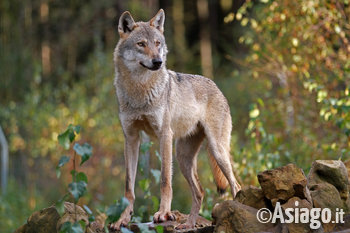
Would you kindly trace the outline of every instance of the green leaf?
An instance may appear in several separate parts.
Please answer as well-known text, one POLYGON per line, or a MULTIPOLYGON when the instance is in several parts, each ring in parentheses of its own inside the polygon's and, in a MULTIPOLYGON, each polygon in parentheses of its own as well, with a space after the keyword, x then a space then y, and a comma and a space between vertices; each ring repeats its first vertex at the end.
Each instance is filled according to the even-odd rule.
POLYGON ((159 233, 163 233, 164 231, 164 227, 161 225, 157 225, 155 228, 156 232, 159 233))
POLYGON ((64 147, 66 150, 69 149, 71 143, 75 140, 76 135, 80 133, 80 131, 81 127, 79 125, 75 126, 74 127, 71 123, 66 130, 62 133, 58 135, 58 140, 60 145, 64 147))
POLYGON ((76 180, 77 182, 81 181, 85 181, 83 182, 88 183, 88 180, 86 174, 82 172, 80 172, 76 174, 76 180))
POLYGON ((76 143, 73 148, 77 154, 81 156, 82 158, 82 160, 80 164, 81 165, 89 159, 92 155, 92 147, 87 143, 83 143, 85 144, 81 145, 78 143, 76 143))
POLYGON ((75 171, 74 169, 70 171, 71 175, 72 175, 72 179, 75 180, 76 178, 76 173, 77 175, 76 169, 75 171))
POLYGON ((64 203, 68 196, 68 194, 65 195, 65 196, 56 202, 55 207, 60 216, 62 216, 64 213, 65 212, 64 203))
POLYGON ((127 207, 130 204, 127 198, 123 197, 120 201, 121 202, 115 202, 117 203, 110 206, 109 207, 106 212, 107 217, 108 215, 107 221, 106 219, 107 224, 111 222, 116 222, 120 217, 120 216, 122 213, 127 207))
POLYGON ((94 221, 95 221, 95 216, 94 215, 90 215, 88 219, 90 223, 94 221))
POLYGON ((122 227, 121 230, 122 233, 134 233, 132 231, 126 228, 122 227))
POLYGON ((79 182, 73 182, 68 185, 69 189, 70 194, 71 193, 75 200, 77 202, 81 196, 82 197, 85 194, 87 185, 86 182, 82 181, 77 181, 79 182))
POLYGON ((69 162, 70 159, 71 158, 65 155, 61 157, 57 166, 60 167, 64 166, 65 164, 69 162))
POLYGON ((56 168, 56 174, 57 178, 59 178, 61 174, 60 168, 65 165, 65 164, 69 162, 70 158, 71 157, 69 157, 65 155, 61 157, 58 164, 56 168))
POLYGON ((138 223, 137 225, 140 230, 141 233, 154 233, 154 231, 149 229, 149 226, 147 224, 143 223, 138 223))
MULTIPOLYGON (((79 229, 83 229, 81 230, 86 229, 86 222, 84 220, 80 220, 78 223, 81 228, 79 229)), ((73 226, 74 226, 74 225, 73 224, 73 226)))
POLYGON ((67 233, 71 232, 72 224, 71 222, 66 222, 64 223, 63 223, 61 227, 59 232, 62 233, 67 233))
POLYGON ((71 232, 72 233, 84 233, 84 231, 81 226, 78 222, 76 222, 72 225, 71 232))
POLYGON ((68 128, 65 132, 59 135, 58 136, 58 140, 60 145, 64 147, 64 149, 68 150, 70 146, 70 139, 69 134, 70 136, 69 130, 68 128))
POLYGON ((83 205, 83 207, 88 214, 91 215, 93 214, 89 207, 85 205, 83 205))
POLYGON ((157 184, 160 182, 161 171, 156 169, 151 169, 151 172, 155 179, 157 184))
POLYGON ((151 199, 153 204, 153 208, 154 212, 158 210, 159 208, 159 201, 157 197, 156 196, 152 196, 151 199))
POLYGON ((148 178, 144 178, 146 179, 143 179, 138 182, 139 186, 144 192, 148 190, 150 184, 150 180, 148 178))
POLYGON ((68 127, 69 132, 69 136, 70 142, 73 142, 75 139, 76 135, 80 133, 80 131, 81 127, 78 125, 75 126, 71 124, 68 127))
POLYGON ((76 126, 72 126, 72 127, 76 134, 79 134, 81 129, 81 126, 77 125, 76 126))
POLYGON ((83 230, 81 225, 77 222, 76 221, 73 225, 71 222, 65 222, 64 225, 63 223, 59 232, 62 233, 84 233, 84 230, 83 230))
POLYGON ((158 159, 158 160, 161 164, 162 160, 160 153, 157 151, 155 151, 155 154, 158 159))
POLYGON ((150 149, 153 144, 153 142, 145 142, 141 144, 140 149, 142 153, 145 153, 150 150, 150 149))
POLYGON ((60 178, 61 172, 59 167, 56 167, 56 177, 59 178, 60 178))

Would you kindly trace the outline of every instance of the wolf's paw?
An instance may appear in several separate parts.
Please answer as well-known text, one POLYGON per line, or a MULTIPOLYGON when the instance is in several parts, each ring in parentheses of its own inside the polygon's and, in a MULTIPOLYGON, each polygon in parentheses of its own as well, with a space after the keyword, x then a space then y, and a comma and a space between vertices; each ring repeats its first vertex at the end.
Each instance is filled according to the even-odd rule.
POLYGON ((126 227, 129 222, 130 222, 131 218, 132 211, 125 212, 125 210, 122 215, 117 222, 113 223, 112 222, 109 226, 109 229, 113 231, 118 231, 122 228, 120 227, 126 227))
POLYGON ((158 223, 168 221, 174 221, 176 220, 176 216, 170 211, 159 211, 154 214, 154 218, 153 219, 154 223, 158 223))

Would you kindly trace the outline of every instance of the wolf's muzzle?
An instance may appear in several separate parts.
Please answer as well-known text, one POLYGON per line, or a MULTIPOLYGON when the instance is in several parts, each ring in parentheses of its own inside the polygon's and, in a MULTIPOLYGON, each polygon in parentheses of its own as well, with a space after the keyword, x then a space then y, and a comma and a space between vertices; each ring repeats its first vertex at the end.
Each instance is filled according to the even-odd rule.
POLYGON ((158 58, 154 59, 152 59, 152 67, 149 67, 145 65, 141 62, 140 63, 142 66, 150 70, 154 70, 153 71, 157 70, 161 67, 162 63, 162 59, 158 58))
POLYGON ((162 64, 162 60, 159 58, 155 58, 157 59, 152 59, 152 61, 153 67, 157 67, 157 70, 162 64))

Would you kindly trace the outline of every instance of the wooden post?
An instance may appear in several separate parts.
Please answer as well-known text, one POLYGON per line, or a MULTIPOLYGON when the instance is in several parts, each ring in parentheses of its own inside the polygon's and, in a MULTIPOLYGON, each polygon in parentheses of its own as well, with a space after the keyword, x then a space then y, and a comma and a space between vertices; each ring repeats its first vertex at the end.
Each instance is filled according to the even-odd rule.
POLYGON ((8 160, 9 155, 8 152, 8 144, 6 140, 5 136, 2 130, 1 125, 0 128, 0 137, 1 155, 1 186, 2 194, 5 194, 6 192, 7 187, 8 171, 8 160))

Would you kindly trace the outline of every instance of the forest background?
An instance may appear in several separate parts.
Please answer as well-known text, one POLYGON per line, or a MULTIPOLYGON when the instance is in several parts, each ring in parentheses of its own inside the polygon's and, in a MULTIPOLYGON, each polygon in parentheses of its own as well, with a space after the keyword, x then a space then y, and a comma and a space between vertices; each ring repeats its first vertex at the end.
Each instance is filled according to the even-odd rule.
MULTIPOLYGON (((52 205, 63 195, 70 180, 69 167, 63 168, 61 179, 57 179, 55 169, 64 151, 58 144, 57 137, 70 124, 80 125, 82 129, 77 141, 88 142, 93 148, 93 156, 82 168, 89 178, 88 194, 78 202, 89 205, 94 212, 103 211, 109 204, 123 196, 124 182, 123 134, 118 118, 117 103, 113 81, 114 76, 113 51, 118 40, 117 23, 122 11, 129 10, 136 20, 149 20, 161 7, 166 11, 165 36, 169 50, 167 67, 180 72, 202 74, 214 80, 229 101, 233 122, 231 153, 233 157, 235 170, 244 185, 257 185, 256 174, 260 171, 294 162, 307 173, 314 159, 350 159, 350 11, 349 0, 253 0, 135 0, 121 1, 101 0, 97 1, 85 0, 1 0, 0 5, 0 125, 9 144, 9 177, 7 186, 0 196, 0 228, 4 232, 11 232, 24 223, 31 212, 52 205)), ((146 222, 159 205, 159 173, 160 165, 157 155, 157 143, 146 142, 141 149, 136 192, 136 217, 146 222)), ((206 192, 206 198, 200 214, 209 217, 212 205, 219 199, 204 149, 199 156, 199 175, 206 192)), ((188 186, 175 161, 173 182, 174 190, 173 208, 189 213, 191 200, 188 186)))

